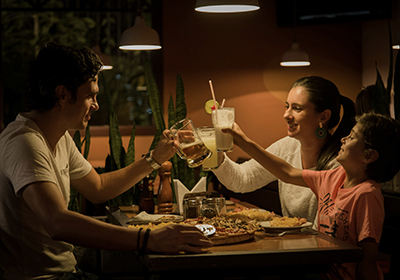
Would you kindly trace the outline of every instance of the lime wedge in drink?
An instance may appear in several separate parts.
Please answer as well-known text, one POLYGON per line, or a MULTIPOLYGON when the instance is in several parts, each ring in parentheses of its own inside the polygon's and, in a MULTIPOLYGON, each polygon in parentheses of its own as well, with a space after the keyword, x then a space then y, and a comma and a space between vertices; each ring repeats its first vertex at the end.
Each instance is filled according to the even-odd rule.
MULTIPOLYGON (((212 99, 210 100, 208 100, 205 104, 205 110, 207 114, 211 114, 212 112, 212 108, 214 105, 214 100, 212 99)), ((219 104, 220 103, 216 102, 218 108, 219 108, 219 104)))

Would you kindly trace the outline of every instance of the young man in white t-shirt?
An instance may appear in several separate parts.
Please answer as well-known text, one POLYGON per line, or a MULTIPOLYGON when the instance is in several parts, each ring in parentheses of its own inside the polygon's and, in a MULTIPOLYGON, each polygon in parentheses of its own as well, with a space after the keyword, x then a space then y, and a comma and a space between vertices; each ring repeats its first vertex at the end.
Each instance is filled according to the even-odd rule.
POLYGON ((148 250, 157 252, 176 253, 183 251, 194 253, 202 253, 202 247, 208 247, 213 244, 195 227, 175 226, 149 232, 141 232, 136 229, 111 225, 69 210, 67 209, 71 186, 93 203, 102 203, 126 191, 155 169, 173 156, 175 142, 169 138, 169 131, 164 131, 161 139, 156 148, 145 157, 120 170, 99 175, 77 150, 68 130, 81 130, 86 128, 92 112, 100 109, 97 102, 98 86, 98 73, 102 64, 91 49, 76 49, 50 43, 40 51, 36 60, 32 63, 29 74, 27 95, 30 112, 20 115, 0 134, 0 279, 58 279, 67 274, 74 275, 76 262, 73 253, 73 245, 115 250, 148 250))

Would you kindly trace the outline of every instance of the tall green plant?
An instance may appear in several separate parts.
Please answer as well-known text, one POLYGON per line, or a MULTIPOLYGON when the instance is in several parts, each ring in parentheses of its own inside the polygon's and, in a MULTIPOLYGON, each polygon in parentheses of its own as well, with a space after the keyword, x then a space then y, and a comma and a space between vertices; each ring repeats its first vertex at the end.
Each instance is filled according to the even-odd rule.
MULTIPOLYGON (((124 148, 118 122, 118 118, 113 108, 110 93, 106 83, 103 83, 105 98, 109 116, 109 140, 110 154, 106 157, 105 168, 98 168, 97 172, 101 173, 114 171, 125 167, 134 162, 135 158, 135 149, 134 145, 135 133, 135 123, 133 123, 133 127, 129 143, 127 153, 124 148)), ((165 129, 165 125, 159 91, 152 70, 150 62, 146 59, 143 63, 149 99, 157 131, 150 146, 150 150, 155 148, 161 137, 162 133, 165 129)), ((176 106, 171 96, 168 107, 168 127, 172 126, 176 121, 186 117, 186 106, 184 94, 184 87, 182 79, 178 73, 176 87, 176 106)), ((190 189, 194 188, 195 182, 195 178, 194 169, 188 167, 186 161, 182 160, 175 154, 171 161, 173 164, 172 179, 178 179, 190 189)), ((110 206, 132 205, 134 201, 134 194, 137 193, 138 184, 122 194, 109 201, 110 206)), ((80 142, 80 138, 79 131, 75 133, 74 139, 79 151, 86 140, 85 151, 86 159, 89 151, 90 137, 90 131, 88 127, 84 141, 80 142)), ((207 172, 201 172, 199 176, 207 176, 207 172)), ((157 176, 156 169, 152 175, 157 176)), ((99 76, 103 76, 101 72, 99 76)), ((103 81, 105 77, 101 77, 103 81)))
MULTIPOLYGON (((169 128, 178 121, 187 117, 187 111, 184 94, 184 87, 182 79, 178 73, 176 83, 176 104, 174 108, 174 106, 172 97, 170 97, 169 104, 168 120, 169 128)), ((173 165, 172 174, 172 178, 180 180, 188 189, 192 189, 196 185, 195 178, 194 169, 188 167, 186 161, 182 160, 176 153, 171 160, 173 165)))
MULTIPOLYGON (((151 108, 152 108, 156 125, 157 131, 150 149, 155 147, 160 139, 162 133, 165 129, 165 125, 160 98, 160 94, 156 83, 153 74, 150 62, 146 61, 144 64, 144 68, 146 79, 146 83, 150 101, 151 108)), ((176 102, 175 106, 171 95, 169 100, 168 109, 168 129, 177 121, 186 118, 187 111, 184 94, 184 85, 181 77, 178 73, 176 84, 176 102)), ((195 177, 194 170, 188 167, 186 161, 182 160, 175 154, 171 160, 173 167, 171 175, 172 179, 179 179, 188 189, 192 189, 195 184, 195 177)))
MULTIPOLYGON (((127 153, 122 144, 122 140, 119 128, 118 118, 113 109, 109 91, 106 84, 103 86, 106 99, 107 108, 109 112, 109 137, 110 153, 106 159, 106 166, 100 172, 108 172, 122 168, 134 162, 135 154, 134 142, 135 136, 135 126, 134 122, 127 153)), ((162 132, 166 129, 165 124, 159 90, 153 74, 150 61, 146 59, 143 64, 150 105, 151 106, 156 127, 156 133, 150 146, 150 150, 154 149, 161 138, 162 132)), ((188 188, 192 188, 195 184, 194 170, 188 167, 185 161, 174 155, 172 162, 174 166, 174 170, 172 176, 173 179, 180 179, 188 188)), ((184 95, 184 89, 182 80, 178 74, 177 81, 177 89, 176 98, 177 102, 176 109, 169 107, 169 124, 174 123, 176 119, 180 119, 186 117, 186 107, 184 95)), ((122 194, 110 201, 109 205, 132 205, 134 198, 134 193, 137 193, 138 184, 122 194)), ((153 171, 153 177, 157 176, 157 171, 153 171)))
POLYGON ((382 78, 377 66, 376 67, 377 76, 375 84, 375 88, 373 96, 373 107, 375 112, 390 116, 390 106, 392 86, 393 83, 394 99, 394 115, 395 119, 400 120, 400 57, 398 54, 396 58, 395 66, 393 68, 393 53, 392 44, 393 46, 391 31, 390 21, 388 21, 389 41, 389 55, 390 59, 389 64, 389 69, 386 89, 382 78))
MULTIPOLYGON (((107 107, 109 114, 109 140, 110 154, 107 156, 104 169, 98 170, 100 172, 109 172, 117 170, 129 165, 134 162, 135 156, 135 151, 134 142, 136 131, 135 123, 133 121, 133 126, 127 152, 125 150, 123 146, 122 139, 120 131, 118 122, 118 118, 113 108, 110 95, 109 90, 106 83, 103 83, 104 91, 106 102, 107 107)), ((110 206, 117 205, 133 205, 134 188, 137 186, 133 186, 129 190, 109 201, 110 206)), ((103 74, 100 72, 101 76, 103 74)))
MULTIPOLYGON (((81 138, 80 131, 75 131, 73 138, 74 141, 76 146, 80 152, 82 152, 82 148, 84 144, 85 146, 83 154, 84 158, 87 159, 89 154, 90 146, 90 137, 91 139, 89 124, 86 128, 85 132, 85 136, 83 140, 81 142, 81 138)), ((82 212, 82 202, 83 198, 81 194, 73 188, 71 186, 70 191, 70 199, 68 207, 71 210, 78 212, 82 212)))

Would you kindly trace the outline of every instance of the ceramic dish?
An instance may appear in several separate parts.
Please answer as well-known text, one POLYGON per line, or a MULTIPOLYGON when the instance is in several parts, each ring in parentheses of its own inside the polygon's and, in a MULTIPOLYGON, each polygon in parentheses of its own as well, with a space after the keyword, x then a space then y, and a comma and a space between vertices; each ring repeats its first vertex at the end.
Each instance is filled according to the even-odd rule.
POLYGON ((196 227, 202 231, 202 232, 205 236, 209 236, 213 235, 216 231, 215 227, 211 225, 207 224, 198 224, 194 226, 196 227))
POLYGON ((288 227, 271 227, 269 221, 262 221, 261 223, 260 221, 260 226, 267 232, 280 232, 289 230, 292 231, 296 230, 301 231, 302 228, 307 228, 312 226, 312 224, 311 222, 307 222, 300 226, 288 227))

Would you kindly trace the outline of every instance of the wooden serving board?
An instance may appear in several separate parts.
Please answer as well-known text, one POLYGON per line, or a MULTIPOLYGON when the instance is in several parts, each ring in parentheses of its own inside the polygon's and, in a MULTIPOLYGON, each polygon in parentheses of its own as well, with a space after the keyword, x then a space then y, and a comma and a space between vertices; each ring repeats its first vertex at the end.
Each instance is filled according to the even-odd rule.
POLYGON ((213 242, 214 245, 219 245, 232 244, 242 242, 254 238, 254 233, 246 233, 244 234, 236 235, 228 236, 230 235, 218 236, 212 236, 208 238, 213 242))

